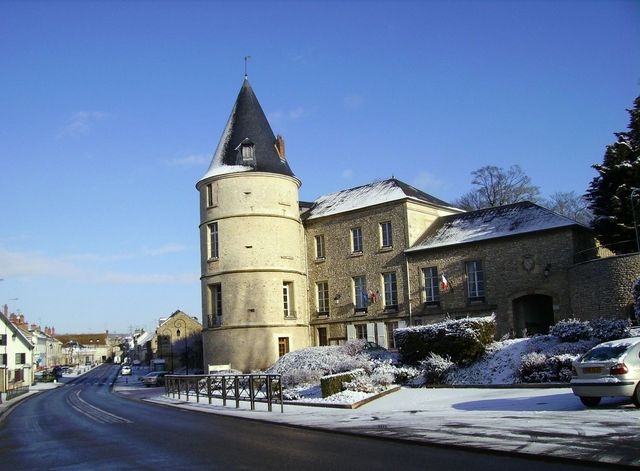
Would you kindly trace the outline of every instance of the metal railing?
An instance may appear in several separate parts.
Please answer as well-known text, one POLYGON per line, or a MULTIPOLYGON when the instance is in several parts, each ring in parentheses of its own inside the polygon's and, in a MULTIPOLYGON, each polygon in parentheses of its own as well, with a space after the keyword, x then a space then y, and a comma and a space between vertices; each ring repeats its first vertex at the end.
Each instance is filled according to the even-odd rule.
POLYGON ((30 390, 29 386, 28 385, 26 386, 22 386, 6 390, 6 399, 8 400, 13 399, 29 392, 30 390))
POLYGON ((277 374, 213 374, 209 375, 165 375, 165 395, 180 399, 184 396, 186 400, 194 396, 198 404, 201 397, 208 399, 208 403, 212 404, 212 399, 222 399, 223 406, 227 406, 227 401, 235 401, 236 408, 240 407, 240 401, 250 402, 251 410, 255 410, 256 402, 266 403, 270 413, 274 403, 279 403, 283 413, 283 405, 281 379, 281 375, 277 374))

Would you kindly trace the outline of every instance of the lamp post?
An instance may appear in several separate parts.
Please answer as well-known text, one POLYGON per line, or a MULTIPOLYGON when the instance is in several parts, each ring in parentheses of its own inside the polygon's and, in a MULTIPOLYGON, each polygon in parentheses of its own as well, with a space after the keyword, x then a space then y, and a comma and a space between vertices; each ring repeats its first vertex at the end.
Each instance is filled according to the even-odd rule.
POLYGON ((638 188, 634 188, 631 192, 630 197, 630 199, 632 210, 634 225, 635 234, 636 240, 636 247, 638 252, 640 253, 640 239, 638 230, 638 226, 636 221, 636 217, 634 201, 634 197, 639 190, 638 188))
POLYGON ((173 359, 172 338, 171 331, 168 329, 163 329, 162 332, 161 332, 165 339, 168 335, 170 348, 171 368, 172 373, 174 368, 173 359))
POLYGON ((179 328, 181 324, 184 330, 185 350, 185 358, 186 374, 189 375, 189 368, 188 364, 189 362, 188 339, 186 323, 183 319, 176 319, 174 322, 174 326, 177 327, 176 336, 179 337, 181 336, 181 332, 179 328))

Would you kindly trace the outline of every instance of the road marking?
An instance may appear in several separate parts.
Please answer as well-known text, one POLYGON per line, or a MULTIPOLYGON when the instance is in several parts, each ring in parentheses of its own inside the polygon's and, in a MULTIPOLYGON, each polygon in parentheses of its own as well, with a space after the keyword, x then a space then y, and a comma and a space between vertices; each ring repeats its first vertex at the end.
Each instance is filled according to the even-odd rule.
POLYGON ((76 392, 67 396, 66 402, 76 411, 97 422, 102 423, 132 423, 132 421, 108 412, 92 405, 80 398, 80 391, 76 391, 76 392))

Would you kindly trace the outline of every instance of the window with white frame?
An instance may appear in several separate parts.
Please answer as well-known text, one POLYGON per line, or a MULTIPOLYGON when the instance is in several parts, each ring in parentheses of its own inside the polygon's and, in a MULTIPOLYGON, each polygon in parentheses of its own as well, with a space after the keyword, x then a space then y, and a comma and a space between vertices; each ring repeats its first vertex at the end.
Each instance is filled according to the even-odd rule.
POLYGON ((353 283, 354 303, 356 311, 362 311, 366 312, 368 303, 368 296, 366 288, 366 278, 363 276, 358 276, 353 278, 353 283))
POLYGON ((315 253, 316 259, 324 259, 325 257, 325 240, 324 235, 319 235, 315 236, 315 253))
POLYGON ((240 151, 243 164, 249 164, 253 163, 255 156, 255 146, 251 141, 245 140, 241 145, 240 151))
POLYGON ((219 241, 218 222, 214 222, 209 224, 208 225, 208 259, 219 259, 219 241))
POLYGON ((328 282, 320 282, 316 284, 316 292, 317 306, 316 306, 318 314, 326 315, 329 314, 329 297, 328 282))
POLYGON ((363 244, 362 231, 361 227, 351 228, 352 253, 363 253, 363 244))
POLYGON ((429 267, 423 268, 423 272, 425 291, 425 301, 427 305, 438 305, 440 301, 439 284, 440 280, 439 280, 437 267, 429 267))
POLYGON ((293 317, 295 314, 292 308, 293 306, 293 283, 289 282, 283 282, 283 305, 284 317, 293 317))
POLYGON ((395 272, 383 273, 384 306, 384 310, 397 310, 398 306, 397 279, 395 272))
POLYGON ((485 302, 484 276, 481 261, 469 261, 464 265, 466 266, 467 284, 467 291, 469 302, 485 302))
POLYGON ((365 324, 355 324, 355 330, 356 338, 358 339, 362 339, 367 340, 368 336, 367 335, 367 325, 365 324))
POLYGON ((380 238, 382 248, 390 248, 393 246, 392 227, 391 222, 384 222, 380 224, 380 234, 381 240, 380 238))

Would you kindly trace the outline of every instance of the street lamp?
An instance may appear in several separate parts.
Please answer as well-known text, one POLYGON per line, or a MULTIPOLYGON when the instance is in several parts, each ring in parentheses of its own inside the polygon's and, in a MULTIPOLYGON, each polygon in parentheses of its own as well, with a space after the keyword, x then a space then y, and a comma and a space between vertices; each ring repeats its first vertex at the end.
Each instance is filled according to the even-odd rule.
POLYGON ((171 332, 169 329, 163 329, 162 332, 161 332, 165 339, 168 335, 170 348, 171 368, 172 372, 174 368, 173 359, 172 338, 171 332))
POLYGON ((188 340, 187 330, 186 323, 183 319, 174 319, 174 325, 177 329, 176 334, 180 338, 181 332, 179 328, 181 324, 184 330, 185 350, 185 358, 186 374, 189 375, 189 369, 188 365, 189 361, 188 340))
POLYGON ((638 230, 638 226, 636 222, 636 218, 634 201, 634 197, 635 195, 639 190, 638 188, 634 188, 631 192, 630 196, 630 200, 631 204, 633 217, 636 242, 637 251, 640 253, 640 239, 638 230))

